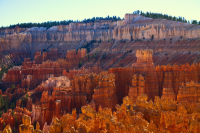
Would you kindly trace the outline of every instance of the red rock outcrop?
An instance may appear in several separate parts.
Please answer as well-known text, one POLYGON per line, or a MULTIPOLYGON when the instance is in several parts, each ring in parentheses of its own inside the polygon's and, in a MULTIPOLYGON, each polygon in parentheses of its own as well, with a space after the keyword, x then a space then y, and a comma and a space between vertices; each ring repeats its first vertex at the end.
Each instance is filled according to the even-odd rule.
POLYGON ((50 131, 50 125, 49 127, 45 121, 45 123, 43 127, 43 131, 44 133, 48 133, 49 129, 50 131))
POLYGON ((2 81, 5 82, 11 82, 12 85, 12 83, 16 83, 20 82, 21 76, 20 72, 21 68, 21 67, 16 66, 10 69, 9 70, 7 74, 4 74, 3 78, 2 76, 2 81))
POLYGON ((162 88, 173 88, 173 89, 175 96, 175 100, 178 94, 179 88, 180 87, 183 85, 181 84, 186 84, 186 82, 188 82, 195 81, 193 82, 198 83, 199 81, 199 74, 198 70, 199 68, 199 64, 194 64, 190 66, 191 65, 185 64, 187 65, 179 65, 181 66, 176 65, 170 66, 171 65, 163 66, 159 67, 161 66, 156 67, 156 71, 158 75, 159 79, 159 90, 162 90, 162 88))
POLYGON ((200 90, 200 84, 196 83, 193 82, 195 81, 193 81, 186 83, 184 86, 180 87, 179 88, 179 89, 177 97, 177 101, 180 102, 184 102, 184 101, 197 103, 198 101, 199 103, 200 96, 200 92, 199 94, 200 90))
POLYGON ((58 88, 56 89, 63 88, 61 89, 68 88, 70 85, 70 81, 68 77, 64 76, 59 76, 61 77, 51 77, 47 79, 49 80, 45 80, 47 81, 41 83, 36 89, 35 87, 35 91, 41 91, 39 92, 47 91, 52 92, 54 88, 58 88))
MULTIPOLYGON (((129 98, 130 97, 123 97, 123 104, 119 105, 116 105, 116 111, 114 111, 110 108, 103 108, 99 107, 98 112, 97 112, 90 106, 84 106, 80 109, 82 113, 77 116, 76 110, 74 109, 71 114, 67 114, 63 115, 60 119, 56 118, 52 118, 52 123, 49 127, 46 123, 45 125, 44 132, 49 132, 53 133, 62 132, 109 132, 113 133, 116 132, 143 132, 144 130, 147 132, 197 132, 200 128, 199 123, 200 114, 199 116, 200 110, 199 111, 200 103, 188 103, 186 102, 182 104, 181 103, 177 104, 175 101, 163 98, 161 99, 158 97, 155 98, 154 102, 150 101, 147 101, 148 97, 144 94, 137 97, 136 104, 133 104, 129 98)), ((25 115, 22 119, 23 123, 20 127, 20 133, 25 131, 29 133, 31 129, 35 132, 41 132, 40 128, 39 123, 36 124, 36 129, 32 129, 34 127, 30 123, 31 118, 25 115)), ((7 130, 7 128, 4 129, 7 130)))
POLYGON ((92 98, 92 96, 94 93, 94 89, 98 84, 98 82, 99 80, 97 75, 92 73, 93 74, 87 74, 83 75, 85 74, 81 75, 82 74, 75 75, 73 76, 72 85, 72 91, 75 92, 82 92, 87 94, 87 101, 90 102, 91 102, 92 98))
POLYGON ((173 88, 163 88, 163 91, 162 98, 174 100, 176 99, 173 88))
POLYGON ((67 76, 71 79, 74 77, 72 76, 79 74, 79 75, 82 74, 88 74, 92 73, 99 74, 101 72, 101 68, 97 66, 93 66, 91 70, 90 67, 87 69, 86 70, 83 66, 82 69, 76 70, 77 69, 69 70, 69 72, 68 72, 65 70, 63 70, 63 75, 66 76, 67 76))
MULTIPOLYGON (((200 27, 196 25, 189 24, 160 19, 151 19, 133 14, 126 14, 124 20, 112 22, 109 20, 99 20, 93 23, 70 23, 69 25, 65 25, 53 26, 48 29, 44 27, 21 28, 9 29, 5 28, 0 31, 2 35, 0 38, 0 53, 8 53, 12 60, 17 62, 21 62, 24 58, 36 56, 36 63, 46 60, 55 60, 58 58, 65 58, 67 50, 75 49, 77 50, 82 47, 86 47, 87 43, 98 42, 102 42, 108 45, 104 45, 99 51, 111 51, 108 53, 114 54, 114 56, 122 55, 123 60, 120 61, 115 64, 122 64, 123 66, 130 65, 130 60, 123 64, 125 58, 131 58, 121 53, 128 50, 143 49, 147 48, 152 49, 156 52, 155 57, 157 59, 155 64, 165 65, 169 63, 173 64, 177 61, 179 65, 187 62, 190 64, 194 63, 199 62, 198 58, 199 54, 195 52, 199 50, 199 46, 200 27), (41 53, 35 53, 41 51, 51 51, 49 52, 43 52, 43 56, 41 53), (117 44, 112 40, 118 40, 117 44), (124 48, 124 41, 126 42, 126 46, 124 48), (111 44, 111 40, 113 41, 111 44)), ((95 49, 99 49, 102 45, 95 45, 96 48, 90 47, 93 55, 95 49)), ((113 64, 109 59, 102 68, 106 67, 109 63, 113 64)), ((70 54, 73 55, 73 52, 70 54)))
MULTIPOLYGON (((9 88, 5 91, 3 96, 8 95, 10 102, 13 97, 25 94, 25 89, 36 89, 33 91, 27 91, 29 95, 38 93, 42 95, 40 101, 38 96, 35 100, 28 99, 26 106, 28 110, 20 108, 20 99, 14 112, 18 120, 22 119, 22 114, 30 114, 29 110, 32 110, 32 122, 38 121, 42 128, 46 121, 44 131, 57 132, 137 132, 145 131, 150 132, 197 132, 200 128, 199 117, 199 89, 200 75, 199 44, 200 26, 164 20, 149 19, 144 17, 132 14, 126 14, 124 20, 113 22, 104 20, 93 23, 71 23, 65 26, 63 25, 51 27, 47 29, 43 27, 37 28, 38 27, 24 29, 20 28, 0 30, 0 33, 4 35, 0 37, 0 57, 4 57, 1 54, 6 52, 9 58, 18 62, 22 57, 29 57, 34 56, 34 59, 29 58, 25 58, 22 66, 14 67, 3 76, 1 86, 8 86, 14 84, 20 84, 22 88, 18 87, 9 88), (77 121, 76 119, 76 113, 72 110, 74 107, 79 113, 77 121), (61 75, 67 76, 70 78, 62 80, 61 75), (100 73, 102 68, 106 70, 110 68, 107 72, 100 73), (86 56, 87 50, 80 47, 89 49, 91 52, 86 56), (124 66, 126 68, 114 68, 114 67, 124 66), (77 69, 83 65, 82 69, 76 70, 71 69, 77 69), (66 57, 66 59, 57 59, 61 57, 66 57), (72 112, 72 116, 65 113, 72 112), (24 43, 30 48, 24 47, 24 43), (94 68, 85 69, 90 66, 94 68), (118 102, 122 106, 116 105, 118 102), (48 126, 52 120, 52 125, 48 126), (153 49, 148 51, 146 48, 153 49), (116 106, 116 111, 112 112, 115 108, 116 106), (159 66, 155 67, 154 64, 159 66)), ((2 115, 1 122, 9 123, 12 129, 14 119, 9 109, 8 112, 2 115)), ((41 132, 38 127, 32 132, 41 132)), ((28 123, 26 128, 30 126, 28 123)))
POLYGON ((28 115, 23 115, 22 120, 23 125, 22 123, 19 127, 19 132, 22 133, 31 133, 34 128, 31 124, 31 117, 27 116, 28 115))
POLYGON ((4 128, 4 129, 2 133, 12 133, 12 130, 9 124, 4 128))
POLYGON ((114 109, 116 104, 117 104, 117 97, 115 85, 115 78, 114 74, 109 74, 106 72, 101 72, 98 77, 99 81, 98 85, 94 90, 93 99, 97 107, 100 106, 104 107, 108 107, 112 109, 114 109))
POLYGON ((116 103, 122 103, 123 96, 124 97, 128 95, 128 88, 131 84, 132 86, 132 81, 133 75, 135 71, 133 68, 110 68, 108 71, 108 73, 113 73, 115 76, 115 83, 116 91, 118 99, 118 102, 116 103))
POLYGON ((136 102, 137 97, 142 94, 145 94, 145 81, 143 76, 142 75, 134 74, 132 80, 132 84, 133 85, 129 86, 129 91, 128 95, 130 99, 134 102, 136 102))
MULTIPOLYGON (((21 124, 22 117, 23 115, 27 115, 30 116, 31 114, 26 108, 22 109, 24 108, 16 107, 14 110, 8 109, 6 113, 3 113, 0 119, 0 129, 2 130, 4 124, 7 125, 9 124, 13 131, 15 125, 16 126, 17 126, 21 124)), ((18 129, 15 130, 18 131, 18 129)))
MULTIPOLYGON (((82 106, 87 104, 86 101, 92 102, 90 104, 95 110, 97 106, 108 107, 112 107, 112 109, 114 109, 117 102, 117 98, 115 84, 115 78, 113 74, 108 74, 107 72, 103 72, 98 75, 94 74, 78 75, 74 75, 72 80, 71 83, 72 86, 67 88, 59 89, 57 88, 59 87, 54 87, 54 89, 51 95, 50 96, 48 92, 43 91, 40 102, 35 104, 32 104, 32 114, 33 118, 31 122, 38 121, 42 127, 46 121, 48 125, 49 123, 50 125, 51 120, 54 116, 59 117, 57 118, 61 117, 64 112, 71 112, 73 108, 75 108, 79 111, 82 106)), ((37 90, 40 91, 42 90, 37 90)))
POLYGON ((137 62, 133 64, 132 65, 133 68, 135 68, 136 73, 139 73, 145 76, 145 94, 147 94, 149 98, 149 99, 153 99, 154 97, 159 95, 159 90, 157 73, 156 73, 154 64, 152 58, 153 51, 151 50, 137 50, 136 54, 137 60, 137 62))
POLYGON ((54 90, 50 96, 48 93, 49 92, 43 92, 40 102, 36 103, 37 104, 32 104, 32 115, 33 117, 32 122, 37 121, 38 121, 41 126, 43 126, 46 121, 48 125, 50 124, 51 120, 53 117, 57 117, 60 118, 63 114, 67 112, 71 112, 73 108, 77 108, 78 110, 82 107, 81 106, 85 105, 87 100, 87 96, 86 93, 81 91, 77 92, 71 92, 73 91, 69 88, 64 88, 66 89, 58 90, 54 90))
POLYGON ((66 60, 62 59, 52 62, 47 60, 48 56, 48 54, 46 58, 46 53, 43 53, 43 55, 39 52, 36 53, 34 61, 30 61, 30 58, 24 60, 22 66, 18 67, 16 66, 11 69, 8 70, 8 73, 3 76, 2 81, 6 84, 14 84, 22 82, 21 83, 21 87, 26 87, 33 88, 40 84, 41 82, 46 80, 53 74, 55 77, 63 75, 62 74, 64 69, 65 70, 69 71, 67 70, 74 68, 78 68, 78 65, 81 58, 85 56, 86 52, 86 49, 80 49, 76 55, 76 50, 68 51, 68 53, 66 56, 66 60))
POLYGON ((165 75, 164 80, 162 94, 163 92, 162 97, 163 98, 165 98, 175 100, 176 98, 175 93, 174 95, 174 91, 172 87, 172 76, 171 72, 165 72, 165 75))

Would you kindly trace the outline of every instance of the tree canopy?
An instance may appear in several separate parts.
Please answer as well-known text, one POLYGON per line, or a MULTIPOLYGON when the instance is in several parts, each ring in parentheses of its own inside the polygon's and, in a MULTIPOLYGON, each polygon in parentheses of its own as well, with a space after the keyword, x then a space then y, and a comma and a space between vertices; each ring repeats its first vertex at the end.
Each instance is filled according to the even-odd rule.
MULTIPOLYGON (((21 28, 25 28, 38 27, 45 27, 49 28, 53 26, 62 25, 69 25, 69 23, 75 22, 73 23, 80 22, 87 23, 92 22, 94 23, 95 21, 102 20, 111 20, 112 22, 114 21, 123 20, 119 17, 114 16, 110 17, 109 15, 106 17, 96 17, 85 19, 81 21, 77 20, 76 21, 72 20, 55 21, 50 21, 39 23, 31 23, 33 22, 27 23, 20 23, 8 26, 9 27, 3 27, 3 26, 0 28, 15 28, 17 26, 21 28)), ((138 10, 137 10, 132 13, 155 19, 165 19, 169 20, 182 22, 185 23, 190 23, 190 21, 188 21, 183 17, 178 16, 180 17, 171 16, 166 14, 158 13, 145 12, 138 10)), ((194 24, 199 24, 200 26, 200 20, 198 23, 197 20, 192 20, 191 23, 194 24)))
MULTIPOLYGON (((141 11, 137 10, 138 11, 134 11, 133 14, 141 15, 142 16, 149 17, 155 19, 165 19, 169 20, 182 22, 185 23, 191 23, 184 18, 185 17, 179 17, 181 16, 177 17, 168 15, 169 14, 155 13, 147 12, 145 13, 141 11)), ((197 20, 192 20, 192 24, 199 24, 200 26, 200 20, 198 23, 197 20)))
POLYGON ((93 22, 100 20, 106 20, 117 21, 122 19, 119 17, 115 17, 117 16, 110 17, 108 14, 108 16, 104 18, 102 17, 95 17, 87 19, 85 18, 84 20, 80 21, 79 20, 75 21, 71 20, 55 21, 50 21, 39 23, 31 23, 33 22, 27 23, 20 23, 8 26, 9 27, 3 27, 3 26, 0 28, 15 28, 17 26, 21 28, 25 28, 38 27, 46 27, 48 28, 53 26, 62 25, 69 25, 69 23, 75 22, 73 23, 80 22, 86 23, 93 22))

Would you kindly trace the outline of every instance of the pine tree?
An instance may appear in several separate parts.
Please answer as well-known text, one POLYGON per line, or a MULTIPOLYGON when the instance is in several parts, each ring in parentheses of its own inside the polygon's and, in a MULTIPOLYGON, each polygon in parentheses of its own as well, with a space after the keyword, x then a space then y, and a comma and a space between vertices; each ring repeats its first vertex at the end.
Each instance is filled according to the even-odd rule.
POLYGON ((194 20, 193 19, 192 24, 197 24, 197 20, 194 20))
POLYGON ((81 61, 79 61, 79 68, 82 66, 81 61))
POLYGON ((15 115, 15 125, 17 125, 18 121, 17 117, 15 115))
POLYGON ((13 117, 14 115, 14 111, 13 109, 11 113, 12 115, 13 117))
POLYGON ((13 132, 16 133, 16 128, 14 126, 13 132))

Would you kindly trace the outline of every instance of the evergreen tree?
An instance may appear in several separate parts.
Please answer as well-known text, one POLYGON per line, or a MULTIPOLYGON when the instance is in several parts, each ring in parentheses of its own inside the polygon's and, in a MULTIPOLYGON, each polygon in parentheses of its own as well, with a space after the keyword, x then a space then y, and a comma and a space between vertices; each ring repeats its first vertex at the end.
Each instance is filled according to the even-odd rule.
MULTIPOLYGON (((38 27, 44 27, 49 28, 53 26, 62 25, 69 25, 69 23, 76 22, 85 22, 83 23, 93 22, 93 23, 98 20, 110 20, 112 21, 123 20, 119 17, 115 17, 117 16, 110 17, 108 14, 108 16, 104 18, 102 17, 96 17, 85 19, 81 21, 77 20, 75 21, 71 20, 55 21, 50 21, 39 23, 20 23, 8 26, 9 27, 3 27, 3 26, 0 28, 15 28, 17 26, 21 28, 25 28, 38 27)), ((186 18, 178 17, 178 18, 174 16, 175 17, 170 16, 166 14, 163 15, 162 13, 155 13, 147 12, 145 13, 139 10, 137 10, 132 13, 134 14, 138 14, 139 16, 139 14, 143 16, 148 17, 155 19, 165 19, 170 20, 183 22, 187 22, 188 21, 184 19, 186 18)), ((199 24, 200 26, 200 23, 196 23, 194 20, 193 24, 199 24)))
POLYGON ((147 11, 146 16, 147 17, 149 17, 149 13, 147 11))
POLYGON ((81 61, 79 61, 79 68, 82 66, 81 61))
POLYGON ((18 121, 17 117, 15 115, 15 125, 17 125, 18 121))
POLYGON ((192 24, 197 24, 197 20, 194 20, 193 19, 192 24))
POLYGON ((13 109, 15 109, 15 103, 13 101, 13 109))
POLYGON ((14 127, 13 132, 16 133, 16 127, 14 127))
POLYGON ((0 111, 0 118, 2 116, 3 112, 4 111, 0 111))
POLYGON ((11 115, 14 116, 15 114, 14 115, 14 110, 12 110, 11 115))

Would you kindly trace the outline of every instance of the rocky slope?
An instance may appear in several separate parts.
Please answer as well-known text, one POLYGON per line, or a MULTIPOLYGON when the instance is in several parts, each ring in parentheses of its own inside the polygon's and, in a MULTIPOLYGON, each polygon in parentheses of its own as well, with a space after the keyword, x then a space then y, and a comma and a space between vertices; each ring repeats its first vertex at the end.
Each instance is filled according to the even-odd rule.
MULTIPOLYGON (((125 19, 120 21, 114 22, 104 20, 100 21, 100 20, 93 23, 71 23, 68 25, 61 25, 52 27, 48 29, 43 27, 23 28, 16 27, 15 29, 4 29, 0 31, 0 53, 6 55, 10 55, 14 61, 18 62, 26 57, 30 57, 33 59, 36 52, 43 51, 48 51, 52 48, 58 48, 55 52, 58 58, 64 58, 68 50, 73 49, 78 49, 86 46, 91 48, 91 54, 93 54, 98 48, 98 52, 103 52, 107 53, 106 51, 111 52, 113 56, 119 55, 117 56, 124 58, 130 55, 130 52, 126 54, 120 53, 128 50, 141 49, 149 48, 153 49, 156 54, 161 54, 158 52, 163 51, 163 54, 158 56, 162 57, 158 63, 162 63, 162 61, 169 63, 173 63, 178 59, 173 59, 173 57, 182 57, 186 56, 184 52, 190 52, 190 58, 194 57, 191 62, 199 62, 197 51, 199 50, 198 48, 200 32, 200 26, 178 22, 171 21, 162 19, 152 19, 132 14, 126 14, 125 19), (89 46, 87 44, 94 40, 97 42, 89 46), (123 42, 123 40, 129 41, 128 43, 123 42), (168 58, 163 55, 169 55, 168 58), (170 55, 171 59, 168 59, 170 55), (111 41, 109 43, 106 41, 111 41), (94 50, 95 46, 97 48, 94 50)), ((123 64, 127 65, 127 62, 121 62, 119 61, 113 65, 123 64)))
POLYGON ((107 21, 98 21, 94 23, 71 23, 68 25, 55 26, 48 29, 35 27, 27 29, 20 28, 0 30, 0 51, 1 57, 7 56, 14 62, 22 61, 22 65, 11 68, 3 76, 0 87, 8 87, 7 91, 0 91, 1 100, 8 97, 9 102, 18 99, 16 106, 13 107, 14 111, 9 110, 0 117, 0 131, 5 127, 4 132, 8 132, 19 126, 19 132, 48 132, 52 133, 63 132, 166 132, 198 132, 199 128, 199 113, 200 65, 200 26, 165 20, 157 20, 131 14, 126 14, 124 20, 115 22, 107 21), (22 99, 26 96, 30 97, 25 100, 22 99), (16 123, 15 118, 21 121, 16 123), (34 130, 32 125, 37 126, 34 130), (24 109, 20 108, 24 105, 24 109))

